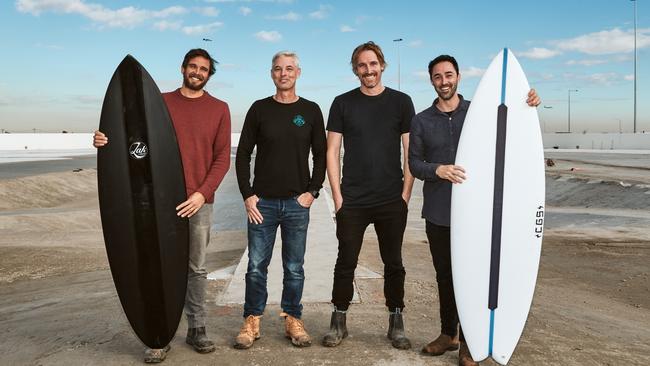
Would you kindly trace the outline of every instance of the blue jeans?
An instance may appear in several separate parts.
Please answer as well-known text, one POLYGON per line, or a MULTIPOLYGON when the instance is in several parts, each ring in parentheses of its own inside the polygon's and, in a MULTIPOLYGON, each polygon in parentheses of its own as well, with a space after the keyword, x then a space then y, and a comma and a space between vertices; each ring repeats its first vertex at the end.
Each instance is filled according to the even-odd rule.
POLYGON ((304 284, 304 272, 303 268, 307 231, 309 219, 309 209, 300 205, 295 197, 284 199, 274 199, 260 198, 256 206, 263 217, 262 224, 248 223, 248 264, 246 278, 244 317, 251 315, 262 315, 268 298, 267 285, 268 266, 271 260, 278 225, 281 229, 283 273, 283 287, 281 303, 281 307, 284 312, 296 318, 301 318, 302 312, 301 300, 304 284))

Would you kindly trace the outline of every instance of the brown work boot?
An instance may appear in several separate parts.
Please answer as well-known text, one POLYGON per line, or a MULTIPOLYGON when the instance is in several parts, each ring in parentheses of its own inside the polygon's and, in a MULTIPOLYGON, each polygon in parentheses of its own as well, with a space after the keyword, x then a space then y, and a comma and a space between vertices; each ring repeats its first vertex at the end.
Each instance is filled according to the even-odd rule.
POLYGON ((459 340, 458 335, 452 338, 451 336, 441 333, 438 338, 428 344, 421 350, 422 354, 433 356, 438 356, 443 354, 448 351, 453 351, 459 349, 459 340))
POLYGON ((234 348, 241 349, 247 349, 252 346, 254 341, 260 338, 260 321, 262 316, 248 315, 250 316, 246 317, 238 335, 235 339, 234 348))
POLYGON ((307 332, 304 326, 304 322, 300 319, 298 319, 286 313, 282 312, 280 316, 285 318, 285 336, 290 339, 293 345, 299 347, 307 347, 311 345, 311 338, 307 332))
POLYGON ((464 341, 460 343, 459 358, 459 366, 479 366, 479 363, 475 362, 472 357, 470 353, 467 345, 464 341))

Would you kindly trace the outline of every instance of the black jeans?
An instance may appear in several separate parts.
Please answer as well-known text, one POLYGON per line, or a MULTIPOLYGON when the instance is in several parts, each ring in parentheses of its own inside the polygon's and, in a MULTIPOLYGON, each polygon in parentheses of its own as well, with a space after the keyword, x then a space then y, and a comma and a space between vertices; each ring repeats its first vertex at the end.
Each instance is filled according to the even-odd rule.
MULTIPOLYGON (((426 232, 434 266, 436 273, 436 278, 438 286, 439 298, 439 309, 441 321, 441 333, 445 334, 452 337, 456 336, 459 323, 452 279, 452 272, 450 250, 450 228, 446 226, 438 226, 426 220, 426 232)), ((464 341, 464 339, 461 328, 460 333, 461 340, 464 341)))
POLYGON ((353 286, 354 272, 357 265, 365 231, 369 224, 373 223, 377 234, 380 253, 384 266, 384 293, 386 300, 386 305, 390 311, 404 308, 404 286, 405 272, 402 262, 401 250, 404 232, 406 225, 408 209, 405 202, 401 199, 393 203, 367 208, 357 208, 343 207, 336 213, 337 223, 337 236, 339 243, 337 260, 334 271, 334 281, 332 295, 332 303, 340 310, 346 311, 353 297, 353 286))

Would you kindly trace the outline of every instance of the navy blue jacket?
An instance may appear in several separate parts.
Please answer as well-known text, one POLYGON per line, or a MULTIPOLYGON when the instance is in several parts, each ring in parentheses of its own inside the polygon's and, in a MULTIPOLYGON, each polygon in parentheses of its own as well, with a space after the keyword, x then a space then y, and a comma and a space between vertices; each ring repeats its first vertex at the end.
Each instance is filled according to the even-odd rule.
POLYGON ((451 184, 448 180, 439 178, 435 172, 439 165, 454 164, 460 135, 470 102, 459 95, 461 100, 458 107, 450 115, 439 110, 436 105, 438 99, 435 100, 432 106, 415 115, 411 121, 410 132, 409 152, 408 156, 410 170, 413 176, 424 181, 423 192, 424 199, 422 210, 422 217, 428 221, 441 226, 450 226, 451 184))

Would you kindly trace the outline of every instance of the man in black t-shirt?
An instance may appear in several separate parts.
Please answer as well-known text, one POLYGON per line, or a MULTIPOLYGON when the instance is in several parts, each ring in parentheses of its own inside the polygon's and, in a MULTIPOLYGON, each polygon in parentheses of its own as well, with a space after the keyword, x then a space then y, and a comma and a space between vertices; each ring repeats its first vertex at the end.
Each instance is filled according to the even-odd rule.
POLYGON ((405 335, 402 315, 405 271, 402 263, 401 250, 411 192, 414 179, 409 170, 407 160, 410 122, 414 114, 413 103, 408 95, 383 86, 381 79, 386 63, 380 47, 371 41, 356 47, 351 58, 352 71, 360 79, 360 87, 336 97, 331 107, 327 127, 327 170, 336 210, 337 236, 339 243, 332 295, 333 310, 331 318, 330 330, 323 339, 323 345, 332 347, 337 345, 347 336, 346 313, 353 296, 353 281, 365 230, 372 222, 378 237, 379 249, 384 265, 384 293, 389 313, 388 337, 396 349, 408 349, 411 345, 405 335), (342 182, 341 175, 340 152, 342 141, 345 149, 342 182), (400 156, 400 147, 404 153, 403 170, 400 156))
POLYGON ((301 301, 305 277, 303 267, 309 218, 309 208, 318 195, 325 177, 325 151, 326 143, 323 116, 317 104, 296 95, 295 84, 300 74, 299 62, 296 53, 280 52, 273 57, 271 75, 276 87, 276 95, 253 103, 246 116, 236 155, 236 170, 239 187, 244 201, 248 217, 248 260, 244 312, 244 323, 235 341, 234 348, 243 349, 251 347, 260 336, 259 326, 267 300, 267 269, 270 262, 278 226, 282 229, 282 259, 284 272, 281 306, 285 324, 285 334, 295 346, 302 347, 311 345, 311 339, 303 326, 301 301), (251 154, 257 145, 253 184, 250 183, 250 170, 251 154), (311 150, 313 157, 313 169, 310 175, 308 158, 311 150))

